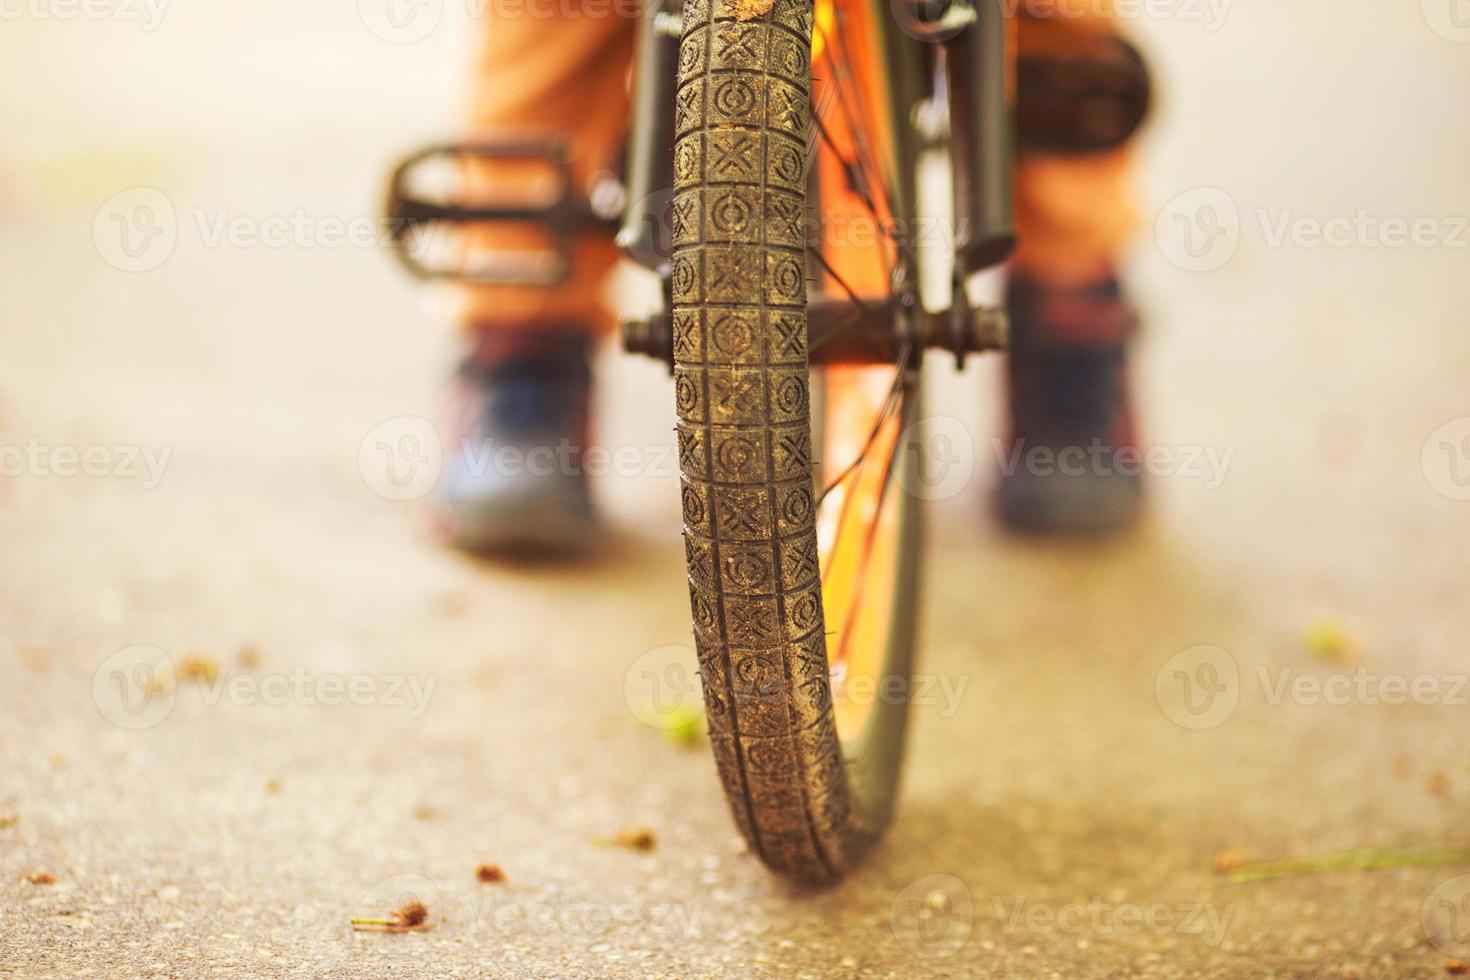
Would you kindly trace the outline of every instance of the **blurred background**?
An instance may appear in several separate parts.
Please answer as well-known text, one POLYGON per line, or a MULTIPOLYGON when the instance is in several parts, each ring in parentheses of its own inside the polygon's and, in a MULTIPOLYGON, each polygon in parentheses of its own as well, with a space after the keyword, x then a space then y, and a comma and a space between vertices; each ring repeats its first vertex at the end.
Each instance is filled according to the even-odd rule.
MULTIPOLYGON (((915 717, 906 796, 895 831, 859 875, 818 896, 790 892, 739 850, 707 752, 640 721, 626 679, 690 643, 673 471, 655 466, 598 481, 617 539, 599 560, 567 567, 477 564, 429 540, 418 505, 384 498, 358 464, 368 434, 403 416, 433 417, 457 348, 450 298, 415 287, 390 261, 377 222, 386 171, 409 148, 462 130, 482 10, 470 2, 423 0, 406 30, 385 19, 388 0, 211 5, 181 0, 19 0, 1 7, 0 140, 0 442, 13 466, 0 481, 0 970, 27 973, 440 975, 1128 975, 1433 976, 1470 950, 1470 863, 1231 882, 1216 869, 1238 859, 1464 846, 1470 767, 1464 585, 1470 565, 1470 264, 1470 10, 1463 1, 1185 0, 1117 6, 1159 81, 1137 189, 1144 220, 1127 276, 1147 322, 1136 365, 1145 442, 1223 465, 1214 481, 1175 468, 1150 480, 1148 523, 1112 544, 1038 545, 1002 535, 985 506, 997 463, 999 364, 931 362, 930 408, 968 433, 971 479, 932 509, 922 664, 963 694, 915 717), (105 709, 108 659, 143 644, 212 684, 181 685, 140 725, 105 709), (406 889, 431 896, 438 929, 414 936, 355 935, 347 921, 406 889), (1168 676, 1214 670, 1229 703, 1200 724, 1168 697, 1168 676), (158 245, 128 252, 120 232, 141 206, 157 219, 158 245), (324 697, 323 677, 371 678, 374 697, 324 697), (597 843, 638 825, 658 834, 647 854, 597 843), (94 452, 95 474, 65 475, 65 447, 94 452), (1384 678, 1421 683, 1425 697, 1385 698, 1384 678), (245 679, 239 696, 210 697, 217 673, 245 679), (487 860, 508 873, 499 891, 474 878, 487 860), (1170 912, 1129 927, 1126 909, 1170 912)), ((597 440, 608 447, 672 447, 672 387, 662 367, 604 351, 597 440)))

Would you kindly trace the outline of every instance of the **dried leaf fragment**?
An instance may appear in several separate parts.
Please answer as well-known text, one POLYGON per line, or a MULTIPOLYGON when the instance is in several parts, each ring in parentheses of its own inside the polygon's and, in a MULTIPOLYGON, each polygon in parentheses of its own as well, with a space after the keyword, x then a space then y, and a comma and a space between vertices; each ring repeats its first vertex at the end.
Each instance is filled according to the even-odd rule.
POLYGON ((209 684, 213 684, 217 680, 220 668, 218 662, 212 658, 203 655, 191 654, 181 658, 178 669, 180 676, 209 684))
POLYGON ((1404 850, 1376 849, 1343 852, 1300 858, 1250 862, 1230 872, 1227 880, 1236 883, 1345 871, 1371 871, 1395 869, 1470 865, 1470 848, 1456 847, 1430 847, 1404 850))
POLYGON ((656 837, 654 832, 651 828, 644 826, 638 826, 619 831, 613 840, 616 844, 633 850, 645 852, 652 851, 656 846, 656 837))
POLYGON ((406 926, 417 926, 423 924, 428 918, 428 909, 421 901, 411 900, 393 912, 393 917, 397 920, 398 924, 406 926))
POLYGON ((697 745, 706 731, 703 712, 681 709, 671 719, 664 731, 666 737, 673 743, 682 747, 687 747, 697 745))
POLYGON ((1354 663, 1362 659, 1362 648, 1349 625, 1343 621, 1329 616, 1319 616, 1310 623, 1305 631, 1304 642, 1310 653, 1321 660, 1338 663, 1354 663))
POLYGON ((1238 847, 1230 847, 1219 852, 1213 857, 1211 865, 1213 870, 1218 874, 1227 874, 1250 862, 1251 858, 1248 852, 1238 847))
POLYGON ((765 15, 771 11, 775 4, 775 0, 730 0, 730 4, 734 9, 737 19, 741 21, 748 21, 765 15))
POLYGON ((355 931, 406 932, 413 931, 423 931, 433 928, 433 924, 428 922, 428 909, 421 901, 411 900, 389 914, 388 918, 366 917, 355 917, 350 920, 352 927, 355 931))

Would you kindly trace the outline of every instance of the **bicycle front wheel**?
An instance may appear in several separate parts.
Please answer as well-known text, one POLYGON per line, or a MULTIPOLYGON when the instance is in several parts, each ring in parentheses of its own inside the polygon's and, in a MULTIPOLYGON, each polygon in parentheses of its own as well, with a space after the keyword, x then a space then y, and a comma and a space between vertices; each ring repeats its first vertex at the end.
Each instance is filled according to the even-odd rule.
MULTIPOLYGON (((775 871, 813 883, 839 877, 878 838, 890 818, 901 760, 914 626, 918 533, 915 497, 896 489, 895 459, 907 449, 916 408, 917 361, 909 352, 895 368, 826 370, 818 429, 824 484, 814 482, 813 406, 807 313, 808 274, 849 294, 859 310, 898 308, 887 301, 897 248, 877 240, 867 256, 854 256, 850 243, 813 241, 808 218, 813 12, 809 0, 779 0, 761 16, 741 20, 743 0, 688 0, 684 7, 676 96, 673 323, 681 491, 691 602, 711 743, 734 818, 755 853, 775 871)), ((862 176, 843 191, 877 219, 898 217, 860 107, 864 95, 850 64, 836 64, 850 48, 837 21, 819 28, 818 56, 833 62, 829 83, 845 109, 815 125, 844 174, 862 176)))

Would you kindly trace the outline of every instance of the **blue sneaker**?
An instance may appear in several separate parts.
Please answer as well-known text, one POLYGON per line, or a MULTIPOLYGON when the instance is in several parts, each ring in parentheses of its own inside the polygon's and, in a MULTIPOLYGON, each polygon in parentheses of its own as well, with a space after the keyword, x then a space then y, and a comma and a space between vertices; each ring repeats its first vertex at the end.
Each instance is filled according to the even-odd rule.
POLYGON ((1011 428, 999 484, 998 509, 1003 523, 1015 530, 1040 533, 1098 534, 1116 530, 1132 522, 1140 510, 1142 461, 1134 433, 1126 381, 1126 340, 1138 321, 1115 280, 1076 290, 1061 290, 1013 277, 1007 296, 1011 317, 1011 345, 1008 360, 1008 390, 1011 428))
POLYGON ((438 492, 439 523, 453 546, 470 552, 535 556, 579 552, 590 546, 598 529, 582 459, 588 439, 591 382, 591 337, 585 332, 539 328, 528 330, 483 329, 457 374, 451 442, 445 447, 446 461, 438 492))

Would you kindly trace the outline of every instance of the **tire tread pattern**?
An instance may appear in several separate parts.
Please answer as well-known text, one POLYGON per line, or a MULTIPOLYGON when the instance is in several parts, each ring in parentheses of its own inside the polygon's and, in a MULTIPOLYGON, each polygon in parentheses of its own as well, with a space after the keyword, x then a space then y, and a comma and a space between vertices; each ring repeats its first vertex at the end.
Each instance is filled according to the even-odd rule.
POLYGON ((678 68, 672 272, 677 433, 691 607, 712 747, 735 820, 754 851, 773 869, 807 881, 829 880, 845 871, 859 848, 832 708, 816 536, 806 312, 806 180, 812 15, 811 0, 779 0, 763 18, 740 21, 730 0, 686 0, 678 68))

